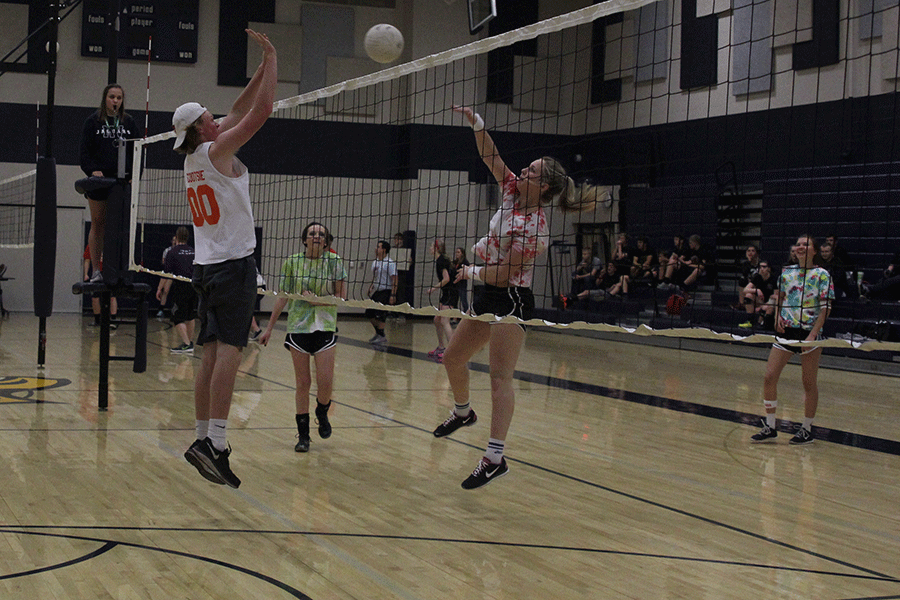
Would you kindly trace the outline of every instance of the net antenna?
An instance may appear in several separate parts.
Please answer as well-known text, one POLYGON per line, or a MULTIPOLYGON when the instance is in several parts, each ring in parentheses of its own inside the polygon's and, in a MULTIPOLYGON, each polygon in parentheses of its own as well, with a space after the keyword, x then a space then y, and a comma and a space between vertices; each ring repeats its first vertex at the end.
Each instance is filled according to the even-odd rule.
POLYGON ((468 13, 470 33, 473 35, 477 34, 490 20, 497 16, 496 0, 468 0, 468 13))

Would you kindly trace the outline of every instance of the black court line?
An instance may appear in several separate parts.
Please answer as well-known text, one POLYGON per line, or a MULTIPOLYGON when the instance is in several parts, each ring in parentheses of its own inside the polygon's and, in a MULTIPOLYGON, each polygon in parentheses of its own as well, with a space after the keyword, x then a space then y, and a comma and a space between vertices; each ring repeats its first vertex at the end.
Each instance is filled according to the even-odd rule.
MULTIPOLYGON (((612 388, 516 370, 513 377, 518 380, 557 389, 605 397, 662 409, 693 414, 722 421, 745 425, 758 425, 763 414, 747 413, 695 403, 612 388)), ((816 439, 830 442, 836 444, 900 456, 900 441, 887 439, 814 425, 812 429, 816 439)), ((426 353, 387 346, 378 346, 375 350, 401 356, 434 362, 426 353)), ((779 420, 777 427, 779 431, 793 434, 801 424, 786 420, 779 420)), ((338 340, 347 345, 373 348, 372 344, 343 337, 338 340)), ((489 374, 489 365, 469 361, 470 370, 489 374)))
MULTIPOLYGON (((114 531, 199 533, 210 534, 243 534, 389 540, 413 542, 427 542, 568 552, 665 560, 739 567, 773 571, 788 572, 893 583, 900 583, 900 579, 870 571, 860 574, 758 563, 691 557, 680 555, 659 554, 598 548, 485 540, 380 534, 362 534, 315 531, 195 528, 122 526, 0 525, 0 531, 13 534, 28 535, 104 543, 104 547, 86 556, 91 558, 118 546, 123 546, 153 551, 200 560, 239 571, 276 585, 300 598, 308 598, 291 588, 257 572, 213 559, 180 551, 129 542, 107 540, 97 537, 50 532, 54 530, 81 531, 114 531)), ((1 576, 0 580, 13 578, 81 562, 85 558, 81 558, 36 570, 1 576)), ((852 565, 845 564, 848 568, 856 568, 852 565)))
MULTIPOLYGON (((122 541, 112 541, 94 537, 54 533, 48 533, 44 531, 28 531, 28 529, 85 529, 89 530, 120 529, 103 527, 93 528, 88 526, 76 527, 52 526, 27 527, 17 526, 0 526, 0 530, 10 533, 95 542, 103 545, 101 548, 80 558, 30 571, 9 574, 0 576, 0 580, 14 578, 65 567, 100 555, 118 546, 145 550, 192 559, 212 564, 242 573, 263 581, 301 600, 312 600, 309 596, 283 582, 261 573, 238 565, 202 556, 181 551, 122 541)), ((151 531, 153 528, 130 527, 121 529, 139 531, 151 531)), ((182 530, 168 527, 168 531, 190 531, 190 529, 182 530)), ((206 530, 211 533, 216 530, 206 530)), ((250 530, 253 534, 257 532, 250 530)))

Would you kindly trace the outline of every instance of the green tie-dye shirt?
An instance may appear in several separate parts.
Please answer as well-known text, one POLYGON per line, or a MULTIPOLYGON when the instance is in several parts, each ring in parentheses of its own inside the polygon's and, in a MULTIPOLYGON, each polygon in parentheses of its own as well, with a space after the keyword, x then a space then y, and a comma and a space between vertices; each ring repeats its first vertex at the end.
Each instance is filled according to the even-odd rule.
POLYGON ((781 306, 781 317, 785 322, 785 327, 801 328, 807 330, 811 330, 826 300, 833 300, 835 296, 832 282, 829 274, 825 269, 818 267, 806 269, 796 265, 789 265, 784 268, 779 281, 779 288, 785 296, 781 306))
MULTIPOLYGON (((281 271, 281 292, 299 294, 309 291, 319 296, 334 295, 336 281, 346 281, 347 275, 341 256, 326 250, 321 258, 308 258, 303 254, 293 255, 284 262, 281 271)), ((310 333, 316 331, 336 331, 337 309, 336 305, 313 305, 301 299, 290 299, 288 303, 288 314, 287 333, 310 333)))

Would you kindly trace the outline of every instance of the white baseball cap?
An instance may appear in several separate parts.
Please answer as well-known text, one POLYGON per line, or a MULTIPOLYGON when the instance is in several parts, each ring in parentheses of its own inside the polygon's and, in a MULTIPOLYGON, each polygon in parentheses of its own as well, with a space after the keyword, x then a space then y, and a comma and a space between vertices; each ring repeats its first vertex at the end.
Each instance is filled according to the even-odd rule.
POLYGON ((179 148, 184 141, 187 129, 208 110, 197 102, 188 102, 178 107, 174 113, 172 121, 173 127, 176 133, 176 138, 174 146, 175 149, 179 148))

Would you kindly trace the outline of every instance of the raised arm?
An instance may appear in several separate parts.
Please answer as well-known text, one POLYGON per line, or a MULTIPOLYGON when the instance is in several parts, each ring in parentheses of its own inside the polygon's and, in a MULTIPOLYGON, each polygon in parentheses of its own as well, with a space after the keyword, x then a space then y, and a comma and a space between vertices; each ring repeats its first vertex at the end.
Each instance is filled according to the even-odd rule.
POLYGON ((474 132, 477 148, 482 159, 491 172, 497 182, 502 183, 511 172, 505 164, 500 156, 492 139, 484 128, 484 122, 471 108, 454 105, 452 110, 462 113, 468 121, 474 132))
POLYGON ((272 113, 275 90, 277 83, 277 58, 275 49, 265 35, 248 29, 248 36, 263 49, 263 60, 250 82, 234 104, 231 111, 220 124, 218 137, 210 150, 210 157, 219 169, 219 160, 230 160, 240 147, 244 145, 262 126, 272 113))

